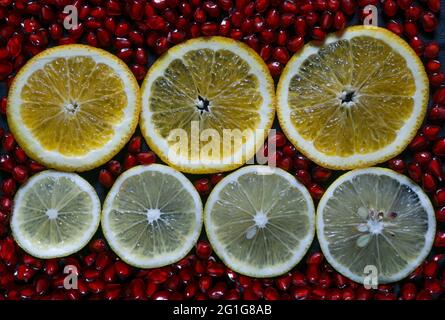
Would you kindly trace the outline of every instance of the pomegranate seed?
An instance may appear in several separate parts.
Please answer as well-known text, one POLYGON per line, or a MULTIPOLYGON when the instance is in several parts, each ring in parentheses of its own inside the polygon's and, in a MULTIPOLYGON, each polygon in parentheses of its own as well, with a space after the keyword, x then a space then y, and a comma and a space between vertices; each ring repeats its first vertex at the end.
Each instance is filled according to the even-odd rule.
POLYGON ((292 277, 291 275, 287 275, 279 278, 275 281, 276 283, 277 288, 281 291, 287 291, 290 287, 292 281, 292 277))
POLYGON ((306 272, 306 276, 307 280, 311 283, 317 283, 319 278, 319 274, 318 265, 314 264, 310 264, 307 269, 306 272))
POLYGON ((443 108, 439 106, 433 106, 435 107, 431 108, 429 115, 430 120, 444 120, 445 118, 445 108, 443 108))
POLYGON ((187 285, 184 291, 184 296, 186 299, 190 299, 194 297, 196 294, 198 289, 198 285, 196 283, 192 282, 187 285))
POLYGON ((151 281, 156 284, 160 284, 166 282, 168 278, 169 274, 168 271, 161 269, 156 269, 151 272, 149 277, 150 281, 151 281))
POLYGON ((137 165, 137 158, 133 155, 131 154, 127 154, 124 158, 123 166, 124 170, 127 170, 137 165))
POLYGON ((101 169, 99 173, 99 177, 98 179, 100 184, 106 188, 110 188, 113 184, 115 180, 112 174, 106 169, 101 169))
POLYGON ((308 298, 310 294, 310 289, 307 287, 294 287, 293 289, 292 287, 291 293, 294 299, 299 300, 304 300, 308 298))
POLYGON ((16 189, 16 184, 13 178, 8 178, 4 180, 3 180, 1 184, 1 188, 2 192, 6 195, 11 196, 15 193, 16 189))
POLYGON ((275 78, 279 77, 282 71, 282 65, 277 61, 272 61, 267 64, 269 70, 272 76, 275 78))
POLYGON ((419 56, 423 54, 424 46, 423 40, 422 40, 417 36, 413 36, 409 43, 410 45, 419 56))
POLYGON ((445 207, 443 207, 437 210, 436 211, 436 218, 438 222, 445 222, 445 207))
POLYGON ((321 198, 325 191, 321 186, 315 183, 312 183, 309 187, 309 191, 312 197, 317 200, 321 198))
POLYGON ((12 173, 13 179, 20 183, 21 183, 25 182, 28 178, 28 172, 26 167, 22 166, 17 166, 13 168, 12 173))
POLYGON ((215 277, 220 277, 224 275, 225 271, 225 266, 222 264, 221 263, 209 262, 209 263, 207 266, 207 272, 210 276, 215 277))
POLYGON ((131 273, 131 268, 125 263, 121 261, 117 261, 116 263, 115 261, 114 268, 115 270, 117 275, 122 279, 128 277, 131 273))
POLYGON ((445 156, 445 138, 440 138, 442 139, 437 140, 432 149, 433 153, 438 156, 445 156))
POLYGON ((439 12, 440 10, 441 4, 440 0, 427 0, 427 5, 430 10, 434 12, 439 12))
POLYGON ((147 152, 142 152, 137 155, 137 159, 139 163, 139 164, 148 165, 156 162, 156 156, 153 152, 149 151, 147 152))
POLYGON ((429 140, 432 141, 436 140, 441 130, 441 127, 436 125, 426 125, 422 128, 422 132, 425 137, 429 140))
POLYGON ((436 277, 439 268, 437 262, 431 261, 424 263, 423 272, 424 276, 429 279, 436 277))
POLYGON ((218 282, 213 288, 208 291, 208 296, 212 299, 219 299, 223 297, 227 289, 227 284, 224 282, 218 282))
POLYGON ((210 288, 212 284, 212 278, 209 276, 205 275, 201 277, 200 276, 198 283, 199 287, 202 292, 207 292, 210 288))
POLYGON ((278 300, 280 297, 277 291, 272 287, 267 287, 264 292, 264 299, 267 300, 278 300))
POLYGON ((11 133, 7 133, 3 135, 2 145, 3 149, 7 152, 12 152, 14 149, 16 145, 15 139, 14 138, 11 133))
POLYGON ((411 142, 409 145, 409 148, 413 151, 418 151, 423 150, 428 146, 428 142, 426 138, 422 135, 417 135, 411 142))
MULTIPOLYGON (((438 56, 439 54, 440 48, 437 42, 430 42, 425 46, 424 55, 427 58, 434 58, 438 56)), ((441 103, 434 100, 432 100, 436 103, 441 103)), ((442 97, 442 102, 445 98, 445 97, 442 97)), ((445 93, 442 93, 443 96, 445 93)), ((440 91, 440 90, 441 89, 437 90, 440 91)))
POLYGON ((435 30, 437 28, 438 24, 438 20, 436 16, 430 11, 425 11, 421 16, 421 21, 423 29, 427 32, 431 32, 435 30))
POLYGON ((437 247, 441 248, 445 247, 445 232, 439 231, 436 234, 435 240, 434 242, 434 246, 437 247))
POLYGON ((437 182, 435 178, 431 175, 428 173, 424 173, 422 177, 422 183, 423 189, 427 192, 432 192, 436 190, 437 186, 437 182))
POLYGON ((428 60, 425 66, 428 73, 436 73, 441 70, 441 65, 440 61, 436 60, 428 60))
POLYGON ((199 241, 196 247, 196 255, 200 258, 206 260, 209 258, 212 252, 212 249, 209 243, 205 241, 199 241))
POLYGON ((383 11, 388 17, 392 17, 396 15, 398 8, 396 1, 392 0, 386 0, 383 4, 383 11))
POLYGON ((224 174, 222 173, 216 173, 218 174, 213 174, 210 179, 212 185, 216 185, 217 184, 224 178, 224 174))
POLYGON ((197 190, 201 195, 205 195, 209 193, 211 189, 211 184, 209 179, 203 178, 201 179, 199 179, 194 182, 194 185, 197 190))
POLYGON ((396 21, 392 20, 391 20, 387 22, 386 27, 386 28, 394 33, 399 36, 402 36, 404 31, 403 26, 402 24, 396 21))

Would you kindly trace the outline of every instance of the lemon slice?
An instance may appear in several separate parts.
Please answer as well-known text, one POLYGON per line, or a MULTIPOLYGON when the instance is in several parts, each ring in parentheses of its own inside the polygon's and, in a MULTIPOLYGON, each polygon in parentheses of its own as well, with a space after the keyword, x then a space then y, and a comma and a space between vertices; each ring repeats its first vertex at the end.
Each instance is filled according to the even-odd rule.
POLYGON ((86 245, 95 233, 99 225, 101 208, 99 199, 93 187, 85 180, 75 173, 65 173, 47 170, 33 176, 18 190, 14 199, 14 207, 11 220, 11 227, 13 235, 20 247, 33 256, 46 259, 66 256, 78 251, 86 245))
POLYGON ((20 145, 30 157, 49 167, 65 171, 84 171, 97 167, 112 158, 124 145, 135 131, 140 110, 140 96, 138 84, 128 67, 120 60, 106 51, 78 44, 53 47, 35 56, 20 70, 12 84, 8 97, 7 116, 9 127, 20 145))
POLYGON ((118 178, 108 194, 103 207, 102 218, 102 229, 107 240, 113 250, 121 259, 134 266, 142 268, 151 268, 163 266, 176 262, 185 256, 195 245, 202 229, 202 203, 198 193, 190 181, 178 171, 163 165, 154 164, 149 166, 137 166, 125 172, 118 178))
POLYGON ((298 149, 316 163, 332 169, 351 169, 368 166, 383 162, 402 152, 415 135, 423 120, 426 111, 428 98, 428 80, 421 61, 408 44, 388 30, 370 26, 357 26, 346 29, 343 33, 330 35, 321 47, 315 43, 309 43, 291 59, 285 68, 278 84, 277 93, 279 122, 287 136, 298 149))
POLYGON ((236 169, 253 157, 264 141, 272 125, 275 109, 274 83, 263 60, 252 49, 240 42, 221 37, 211 37, 193 39, 172 48, 151 66, 142 86, 142 99, 141 130, 150 148, 156 152, 164 162, 182 171, 190 173, 211 173, 236 169))
POLYGON ((380 168, 370 168, 351 171, 338 178, 327 190, 321 200, 317 209, 317 236, 323 252, 330 264, 338 271, 347 277, 357 282, 364 283, 365 275, 371 272, 371 276, 378 276, 378 283, 386 283, 393 282, 403 279, 422 263, 432 248, 435 232, 435 221, 434 210, 428 197, 421 189, 406 177, 391 170, 380 168))
POLYGON ((246 166, 229 175, 216 185, 208 198, 205 208, 205 224, 207 235, 215 251, 228 267, 242 274, 254 277, 271 277, 280 275, 292 269, 306 253, 313 239, 315 231, 315 218, 313 202, 307 190, 291 175, 282 169, 263 166, 246 166))

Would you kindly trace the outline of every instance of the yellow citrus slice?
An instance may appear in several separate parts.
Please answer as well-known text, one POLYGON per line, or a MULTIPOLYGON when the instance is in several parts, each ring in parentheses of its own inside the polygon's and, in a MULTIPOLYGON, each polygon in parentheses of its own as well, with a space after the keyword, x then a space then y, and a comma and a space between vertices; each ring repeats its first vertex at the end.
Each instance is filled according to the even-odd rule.
POLYGON ((202 228, 202 205, 201 198, 191 182, 181 173, 170 167, 157 164, 146 166, 138 166, 126 171, 118 178, 108 194, 103 207, 101 223, 103 232, 110 246, 119 257, 131 265, 143 268, 151 268, 163 266, 176 262, 185 256, 196 244, 202 228))
POLYGON ((240 42, 221 37, 211 37, 193 39, 172 48, 151 67, 142 86, 142 99, 141 130, 148 144, 160 157, 163 161, 179 170, 190 173, 209 173, 232 170, 240 166, 253 157, 255 153, 261 146, 273 122, 275 107, 274 83, 265 64, 255 51, 240 42))
POLYGON ((422 263, 430 251, 434 241, 436 221, 433 207, 428 197, 422 190, 408 178, 389 169, 377 168, 368 168, 351 171, 338 178, 327 190, 320 201, 317 210, 317 236, 323 252, 330 264, 338 271, 352 280, 365 284, 372 284, 372 276, 380 283, 394 282, 403 279, 422 263))
POLYGON ((7 115, 10 128, 20 145, 30 157, 49 167, 67 171, 84 171, 97 167, 110 159, 121 149, 135 131, 140 110, 140 96, 138 84, 128 67, 120 60, 106 51, 83 45, 65 45, 51 48, 33 57, 18 73, 11 87, 8 98, 7 115))
POLYGON ((304 154, 318 164, 334 169, 350 169, 368 166, 383 162, 400 153, 414 136, 420 126, 425 114, 428 100, 428 80, 421 61, 407 43, 389 31, 381 28, 369 26, 348 27, 344 32, 328 36, 324 44, 309 43, 289 61, 279 81, 277 90, 278 114, 280 124, 290 141, 304 154))
POLYGON ((224 178, 212 191, 205 206, 205 220, 206 233, 216 253, 230 268, 242 274, 257 277, 271 277, 280 275, 292 269, 306 253, 312 242, 315 232, 315 212, 313 203, 308 190, 291 175, 282 169, 265 166, 250 165, 242 168, 224 178))
POLYGON ((75 173, 65 173, 48 170, 33 176, 18 190, 14 200, 14 207, 11 220, 11 230, 16 241, 25 251, 36 257, 45 259, 66 256, 78 251, 88 243, 95 233, 99 225, 101 209, 100 201, 93 187, 85 180, 75 173))

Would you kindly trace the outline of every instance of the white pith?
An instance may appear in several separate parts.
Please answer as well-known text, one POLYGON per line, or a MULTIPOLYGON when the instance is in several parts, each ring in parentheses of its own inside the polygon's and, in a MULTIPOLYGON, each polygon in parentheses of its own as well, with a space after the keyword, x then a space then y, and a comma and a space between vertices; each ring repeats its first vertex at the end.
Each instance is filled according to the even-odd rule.
MULTIPOLYGON (((414 52, 405 42, 395 35, 384 29, 370 26, 350 27, 339 36, 335 34, 330 35, 325 39, 324 46, 339 40, 349 40, 357 36, 371 36, 384 42, 392 48, 404 58, 414 77, 416 92, 414 96, 414 106, 413 111, 410 117, 400 129, 395 140, 391 143, 378 151, 364 154, 356 154, 346 157, 328 155, 316 149, 312 141, 305 140, 299 133, 291 121, 291 110, 288 105, 288 101, 289 85, 292 78, 297 72, 302 64, 309 56, 318 52, 319 46, 312 44, 308 44, 289 61, 284 70, 278 84, 277 91, 277 111, 280 123, 287 136, 297 148, 314 161, 321 165, 335 169, 353 169, 359 167, 370 166, 386 160, 391 157, 401 152, 413 136, 420 125, 426 109, 427 98, 429 89, 426 74, 422 64, 420 60, 414 52)), ((351 104, 346 107, 351 107, 351 104)))
MULTIPOLYGON (((17 192, 14 201, 15 205, 12 213, 11 224, 11 229, 14 237, 18 244, 28 253, 35 257, 47 259, 66 256, 76 252, 83 248, 91 239, 94 235, 99 225, 101 208, 100 201, 94 188, 84 179, 78 175, 73 173, 66 173, 49 170, 32 176, 17 192), (93 218, 89 227, 76 241, 70 244, 63 243, 56 247, 46 248, 44 252, 39 248, 29 239, 25 238, 21 231, 18 220, 18 215, 26 214, 26 207, 22 208, 24 195, 30 191, 34 185, 50 177, 55 179, 62 178, 67 178, 88 194, 92 201, 91 214, 93 218)), ((55 219, 57 214, 56 210, 50 208, 47 212, 48 219, 55 219)), ((29 204, 24 205, 29 206, 29 204)))
MULTIPOLYGON (((405 185, 411 189, 419 198, 428 215, 428 230, 425 236, 425 244, 417 258, 412 261, 404 268, 390 277, 384 277, 378 280, 381 283, 389 283, 398 281, 404 278, 418 267, 425 259, 431 250, 434 240, 436 224, 434 209, 428 197, 422 189, 405 176, 385 168, 373 167, 375 168, 359 169, 351 171, 341 176, 329 186, 319 203, 317 210, 317 237, 323 253, 330 264, 340 273, 358 283, 363 283, 364 279, 364 275, 359 275, 350 271, 347 267, 339 263, 331 254, 328 246, 329 242, 324 233, 324 228, 325 224, 323 219, 323 215, 327 202, 333 195, 336 189, 342 184, 347 181, 351 181, 355 177, 359 175, 366 174, 385 175, 393 179, 397 180, 400 184, 405 185)), ((380 227, 384 228, 384 225, 374 225, 367 225, 368 230, 358 230, 361 232, 370 232, 370 234, 378 234, 381 232, 380 227), (378 229, 371 230, 374 227, 378 229)))
MULTIPOLYGON (((268 71, 266 66, 254 51, 249 51, 237 42, 230 39, 218 37, 211 37, 222 39, 218 41, 213 41, 197 38, 176 46, 167 51, 161 59, 156 61, 150 70, 149 73, 142 86, 142 96, 141 129, 145 137, 150 136, 148 143, 158 150, 159 156, 165 161, 182 171, 193 173, 200 170, 204 167, 206 172, 211 172, 226 171, 240 166, 250 159, 262 144, 272 124, 275 110, 275 101, 273 81, 268 71), (259 91, 263 98, 263 102, 258 112, 261 117, 260 123, 256 129, 261 130, 266 130, 265 135, 257 134, 249 137, 243 147, 235 151, 234 154, 217 160, 211 159, 204 159, 204 161, 191 161, 187 158, 178 154, 173 157, 169 157, 169 145, 168 141, 159 135, 151 119, 153 114, 150 110, 149 100, 151 92, 151 88, 155 80, 162 76, 165 70, 173 60, 182 58, 187 52, 200 49, 205 49, 218 50, 222 49, 231 51, 240 57, 248 63, 250 67, 250 72, 255 75, 259 83, 259 91)), ((197 105, 203 103, 197 100, 197 105)))
MULTIPOLYGON (((256 165, 248 165, 230 174, 220 181, 214 188, 209 196, 205 205, 204 214, 204 221, 207 236, 213 248, 221 260, 232 269, 242 274, 254 277, 261 277, 259 278, 278 276, 292 269, 304 256, 312 243, 315 233, 315 211, 312 199, 306 188, 287 172, 279 168, 256 165), (288 260, 273 267, 265 268, 260 270, 239 259, 235 259, 229 256, 225 250, 223 245, 216 236, 214 226, 211 222, 211 218, 212 208, 219 199, 219 195, 226 185, 239 179, 243 174, 257 173, 258 175, 271 174, 278 175, 288 181, 290 185, 299 190, 303 196, 308 208, 309 228, 305 237, 301 239, 299 247, 295 249, 294 255, 288 260)), ((267 221, 262 217, 261 212, 258 212, 254 219, 256 219, 254 228, 247 230, 246 235, 247 239, 252 238, 257 228, 267 227, 267 221)))
MULTIPOLYGON (((108 160, 114 155, 132 134, 136 127, 138 117, 140 101, 139 92, 139 87, 136 80, 131 72, 125 64, 113 55, 103 50, 83 45, 67 46, 60 46, 48 49, 34 57, 24 66, 16 77, 9 93, 8 104, 8 123, 13 123, 17 126, 20 133, 17 138, 21 144, 26 140, 26 144, 27 148, 34 158, 48 166, 57 168, 64 167, 64 170, 77 171, 83 171, 85 166, 89 169, 97 166, 108 160), (20 107, 22 103, 21 92, 29 77, 36 71, 43 68, 46 64, 57 58, 67 58, 76 56, 84 56, 92 58, 97 63, 102 63, 107 65, 113 69, 121 78, 125 86, 125 91, 127 98, 127 105, 124 111, 124 116, 121 122, 114 125, 114 135, 108 142, 99 149, 92 150, 85 154, 80 156, 66 156, 58 152, 46 150, 33 136, 31 132, 23 123, 20 113, 20 107), (99 161, 98 165, 93 165, 99 161)), ((68 104, 60 108, 64 108, 66 114, 73 107, 68 104)))
MULTIPOLYGON (((203 209, 201 199, 198 193, 191 182, 181 173, 170 167, 158 164, 153 164, 148 166, 137 166, 130 169, 121 174, 109 192, 103 205, 101 221, 102 229, 106 239, 112 249, 121 259, 134 266, 142 268, 153 268, 168 265, 176 262, 184 257, 193 247, 196 243, 201 232, 203 219, 202 214, 203 209), (172 176, 178 180, 182 186, 192 197, 194 201, 196 215, 195 216, 196 220, 195 229, 189 234, 186 242, 174 251, 167 254, 159 255, 156 259, 150 258, 144 258, 139 255, 134 255, 125 248, 120 245, 110 225, 110 213, 113 209, 113 201, 120 190, 123 183, 129 178, 149 171, 158 172, 172 176)), ((149 218, 162 219, 162 212, 158 209, 146 210, 147 218, 147 223, 150 223, 149 218)))

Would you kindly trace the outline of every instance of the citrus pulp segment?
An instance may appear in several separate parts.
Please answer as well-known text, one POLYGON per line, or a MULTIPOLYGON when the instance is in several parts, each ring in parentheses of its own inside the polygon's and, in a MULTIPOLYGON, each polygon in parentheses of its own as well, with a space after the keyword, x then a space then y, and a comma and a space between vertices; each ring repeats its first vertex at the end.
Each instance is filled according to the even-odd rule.
POLYGON ((264 62, 251 48, 240 42, 221 37, 211 37, 193 39, 169 49, 150 69, 142 86, 142 99, 141 130, 151 149, 155 151, 163 161, 182 171, 192 173, 210 173, 235 169, 253 157, 264 141, 273 122, 275 107, 274 83, 264 62))
POLYGON ((65 171, 84 171, 97 167, 113 157, 129 139, 136 129, 140 110, 140 96, 138 84, 128 67, 115 56, 103 50, 78 44, 53 47, 42 52, 31 59, 20 71, 15 78, 9 91, 7 113, 9 127, 20 145, 30 157, 49 167, 65 171))
POLYGON ((344 32, 330 35, 323 44, 309 43, 303 49, 293 56, 284 69, 277 88, 277 105, 280 124, 287 136, 298 149, 316 163, 332 169, 351 169, 368 166, 383 162, 400 153, 414 137, 423 120, 426 110, 428 98, 428 80, 421 61, 408 44, 388 30, 370 26, 357 26, 348 28, 344 32))
POLYGON ((18 190, 14 199, 14 206, 11 221, 11 227, 13 235, 18 244, 27 252, 35 257, 47 259, 66 256, 79 250, 86 245, 95 233, 99 225, 101 208, 99 198, 91 185, 77 174, 52 171, 44 171, 33 176, 18 190))
POLYGON ((111 247, 119 257, 131 265, 143 268, 151 268, 163 266, 176 262, 185 256, 195 244, 200 234, 202 226, 202 204, 198 193, 190 181, 178 171, 163 165, 154 164, 147 166, 138 166, 126 171, 118 178, 108 194, 103 207, 102 218, 102 230, 111 247))
POLYGON ((419 186, 415 185, 411 180, 404 176, 388 169, 379 168, 357 169, 339 177, 328 189, 320 201, 317 210, 317 235, 321 248, 329 263, 338 271, 347 277, 357 282, 363 283, 366 274, 374 268, 379 283, 386 283, 401 280, 409 274, 422 263, 430 251, 433 243, 435 232, 435 219, 434 210, 428 197, 419 186))
POLYGON ((315 231, 315 217, 313 203, 308 191, 291 175, 282 169, 263 166, 246 166, 229 175, 216 185, 208 198, 205 208, 204 218, 207 235, 215 251, 228 267, 242 274, 255 277, 271 277, 280 275, 288 271, 298 263, 307 251, 313 239, 315 231))

